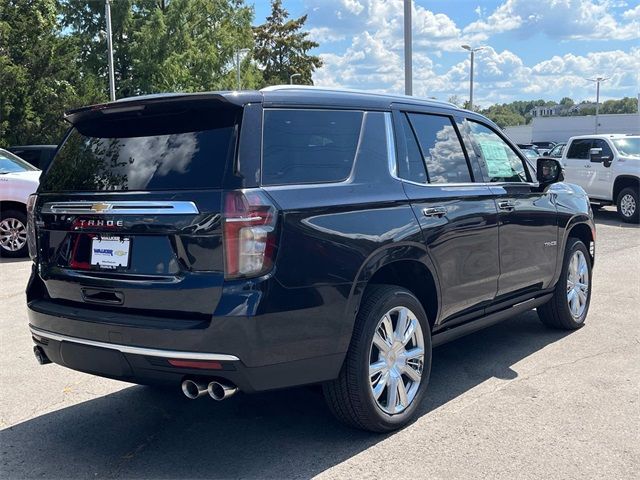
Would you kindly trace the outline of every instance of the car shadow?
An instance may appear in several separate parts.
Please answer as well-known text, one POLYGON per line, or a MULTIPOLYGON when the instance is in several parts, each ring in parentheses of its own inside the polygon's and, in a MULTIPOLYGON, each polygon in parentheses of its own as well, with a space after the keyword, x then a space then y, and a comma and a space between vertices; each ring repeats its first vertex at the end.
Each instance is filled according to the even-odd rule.
POLYGON ((604 207, 594 211, 594 219, 597 224, 601 224, 625 228, 640 228, 640 226, 636 224, 628 223, 624 222, 618 214, 615 207, 604 207))
POLYGON ((30 262, 31 260, 29 256, 17 258, 0 257, 0 264, 7 263, 13 263, 30 262))
MULTIPOLYGON (((146 387, 134 386, 111 394, 40 416, 0 431, 3 476, 73 478, 100 477, 171 478, 308 478, 348 459, 388 437, 350 429, 335 421, 325 406, 319 389, 306 387, 251 395, 240 394, 230 400, 218 403, 207 399, 189 401, 176 391, 161 391, 146 387)), ((432 373, 428 395, 420 409, 420 416, 424 416, 490 378, 513 379, 519 377, 512 365, 562 338, 567 332, 548 330, 541 325, 533 310, 505 322, 438 348, 434 352, 432 373)))

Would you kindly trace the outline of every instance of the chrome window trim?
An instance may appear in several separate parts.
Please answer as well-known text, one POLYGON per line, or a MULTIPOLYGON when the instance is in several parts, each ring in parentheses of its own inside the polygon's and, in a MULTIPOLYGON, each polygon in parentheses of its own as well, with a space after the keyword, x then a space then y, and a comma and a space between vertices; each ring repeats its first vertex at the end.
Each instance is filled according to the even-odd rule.
POLYGON ((49 202, 44 204, 40 213, 47 214, 71 214, 75 215, 79 214, 100 215, 168 215, 191 214, 198 214, 199 211, 195 203, 191 201, 72 201, 68 202, 49 202))
POLYGON ((385 124, 385 130, 387 149, 388 163, 391 175, 396 177, 397 173, 397 167, 396 148, 393 127, 392 120, 392 116, 391 112, 384 112, 385 124))
POLYGON ((85 339, 49 332, 30 325, 29 327, 33 336, 60 342, 64 341, 79 344, 119 351, 123 353, 164 358, 195 360, 234 361, 239 361, 239 358, 233 355, 225 354, 197 352, 177 351, 156 349, 111 343, 97 341, 85 339))

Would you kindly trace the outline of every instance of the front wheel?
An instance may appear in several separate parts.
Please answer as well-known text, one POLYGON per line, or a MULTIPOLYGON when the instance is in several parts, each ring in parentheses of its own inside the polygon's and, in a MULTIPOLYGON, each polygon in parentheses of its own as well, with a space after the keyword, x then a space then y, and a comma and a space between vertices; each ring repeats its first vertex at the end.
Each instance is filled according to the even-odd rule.
POLYGON ((640 219, 640 209, 638 192, 637 188, 628 187, 625 188, 619 193, 617 201, 617 211, 624 221, 628 223, 639 223, 640 219))
POLYGON ((27 221, 26 214, 20 211, 14 210, 2 211, 0 218, 0 256, 7 257, 24 257, 28 255, 27 238, 27 221))
POLYGON ((338 419, 353 427, 376 432, 386 432, 402 427, 412 420, 424 394, 430 373, 431 359, 431 337, 427 317, 421 304, 412 293, 401 287, 382 285, 375 285, 368 288, 356 320, 350 348, 338 378, 323 385, 323 391, 329 408, 338 419))
POLYGON ((551 299, 545 304, 537 309, 540 320, 547 326, 568 330, 578 329, 584 325, 590 304, 592 272, 591 260, 586 246, 581 240, 570 237, 567 242, 561 275, 551 299))

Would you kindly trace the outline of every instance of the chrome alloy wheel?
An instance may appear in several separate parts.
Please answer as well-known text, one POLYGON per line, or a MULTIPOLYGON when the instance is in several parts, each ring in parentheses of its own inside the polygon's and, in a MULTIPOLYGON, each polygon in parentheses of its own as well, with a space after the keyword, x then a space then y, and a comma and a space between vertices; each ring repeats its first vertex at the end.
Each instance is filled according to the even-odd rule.
POLYGON ((378 406, 385 412, 389 414, 398 414, 407 409, 414 399, 421 383, 424 359, 424 341, 422 329, 416 316, 412 311, 405 307, 400 306, 389 310, 381 319, 377 325, 370 350, 369 376, 371 392, 378 406))
POLYGON ((626 217, 632 217, 635 213, 637 206, 633 195, 629 194, 625 194, 620 201, 620 209, 622 213, 626 217))
POLYGON ((583 252, 578 250, 574 252, 569 263, 567 275, 567 300, 570 312, 574 319, 579 319, 584 312, 587 304, 589 289, 589 275, 587 262, 583 252))
POLYGON ((27 239, 27 230, 25 225, 18 219, 9 217, 4 219, 0 222, 0 247, 5 250, 13 252, 19 251, 21 249, 25 246, 27 239))

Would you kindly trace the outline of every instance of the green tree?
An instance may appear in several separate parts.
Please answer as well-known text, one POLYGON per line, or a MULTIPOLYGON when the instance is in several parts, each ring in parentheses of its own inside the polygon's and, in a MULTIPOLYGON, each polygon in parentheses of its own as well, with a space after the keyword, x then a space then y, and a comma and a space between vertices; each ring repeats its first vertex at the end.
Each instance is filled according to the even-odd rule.
POLYGON ((96 78, 78 73, 78 62, 80 46, 76 39, 62 34, 58 19, 57 0, 35 0, 28 2, 17 0, 0 0, 0 99, 0 145, 35 143, 58 143, 66 128, 62 117, 64 110, 105 99, 96 87, 96 78))
POLYGON ((312 77, 313 72, 322 65, 322 60, 317 56, 309 54, 310 50, 319 46, 319 44, 308 39, 308 32, 301 31, 307 19, 307 14, 295 19, 287 20, 289 16, 288 12, 283 8, 281 0, 272 0, 271 4, 272 10, 265 23, 254 28, 255 38, 254 58, 259 64, 263 73, 264 85, 289 84, 291 74, 301 74, 296 83, 313 84, 312 77))
POLYGON ((574 105, 576 103, 569 97, 564 97, 560 100, 559 104, 565 107, 570 107, 574 105))

